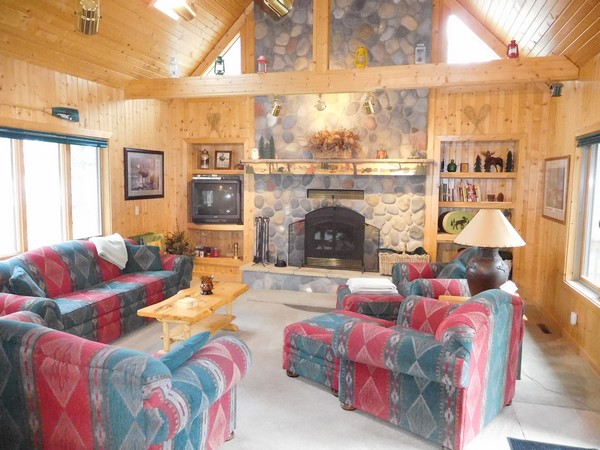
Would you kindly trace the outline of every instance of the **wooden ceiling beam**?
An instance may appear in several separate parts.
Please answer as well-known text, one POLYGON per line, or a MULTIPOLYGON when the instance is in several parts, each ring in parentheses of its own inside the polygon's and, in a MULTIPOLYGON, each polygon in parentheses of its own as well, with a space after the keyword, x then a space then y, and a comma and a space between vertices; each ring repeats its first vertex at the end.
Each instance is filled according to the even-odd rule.
POLYGON ((420 89, 444 87, 466 87, 481 88, 481 86, 504 84, 510 85, 530 83, 574 80, 578 78, 579 68, 564 56, 552 56, 540 58, 529 58, 507 59, 474 64, 449 65, 445 63, 378 67, 370 67, 363 69, 331 70, 323 72, 310 71, 251 74, 205 78, 195 77, 172 79, 132 80, 125 89, 125 98, 132 99, 151 98, 155 99, 196 98, 269 95, 297 95, 315 93, 371 92, 383 89, 420 89))

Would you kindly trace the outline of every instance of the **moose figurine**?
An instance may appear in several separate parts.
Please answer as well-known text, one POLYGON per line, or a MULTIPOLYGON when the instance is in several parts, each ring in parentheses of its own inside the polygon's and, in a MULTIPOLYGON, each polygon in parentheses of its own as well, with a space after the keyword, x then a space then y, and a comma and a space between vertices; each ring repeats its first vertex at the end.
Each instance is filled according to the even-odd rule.
POLYGON ((503 159, 499 157, 495 157, 493 156, 495 152, 486 151, 485 153, 481 153, 485 156, 484 163, 484 172, 491 172, 491 168, 494 167, 496 172, 503 172, 503 159))

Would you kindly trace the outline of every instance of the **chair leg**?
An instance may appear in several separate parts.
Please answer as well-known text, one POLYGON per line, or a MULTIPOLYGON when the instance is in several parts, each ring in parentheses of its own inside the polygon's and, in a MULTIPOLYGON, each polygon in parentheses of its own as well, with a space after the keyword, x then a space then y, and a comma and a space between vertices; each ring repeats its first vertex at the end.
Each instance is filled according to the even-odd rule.
POLYGON ((231 431, 230 435, 225 439, 225 442, 227 442, 231 440, 235 437, 234 432, 235 431, 231 431))
POLYGON ((341 403, 341 407, 346 411, 353 411, 357 409, 353 406, 349 404, 343 403, 341 403))
POLYGON ((298 374, 289 369, 286 370, 286 374, 289 378, 290 377, 294 378, 299 376, 298 374))

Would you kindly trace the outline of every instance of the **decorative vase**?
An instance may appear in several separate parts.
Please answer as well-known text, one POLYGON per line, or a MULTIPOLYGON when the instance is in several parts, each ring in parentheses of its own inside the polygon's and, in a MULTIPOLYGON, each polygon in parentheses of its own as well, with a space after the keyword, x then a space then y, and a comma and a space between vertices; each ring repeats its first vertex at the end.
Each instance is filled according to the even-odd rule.
POLYGON ((201 282, 200 287, 201 291, 201 295, 211 295, 214 285, 213 283, 214 275, 204 275, 206 276, 201 276, 201 282))
POLYGON ((451 161, 447 166, 447 171, 450 172, 456 172, 457 168, 457 166, 453 159, 451 159, 451 161))

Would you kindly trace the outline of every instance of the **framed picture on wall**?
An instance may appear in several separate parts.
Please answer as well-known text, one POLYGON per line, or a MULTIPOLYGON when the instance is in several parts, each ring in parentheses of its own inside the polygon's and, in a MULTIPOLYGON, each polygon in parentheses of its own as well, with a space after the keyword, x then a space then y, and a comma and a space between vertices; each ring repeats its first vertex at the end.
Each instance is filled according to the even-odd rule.
POLYGON ((214 169, 231 169, 232 165, 232 160, 231 162, 232 155, 232 151, 224 151, 217 150, 215 153, 215 158, 214 169))
POLYGON ((164 152, 160 151, 136 149, 134 148, 124 148, 125 200, 157 198, 164 198, 164 152))
POLYGON ((570 159, 568 155, 563 157, 549 158, 545 159, 544 176, 544 193, 542 216, 548 219, 554 220, 562 223, 566 222, 567 194, 569 171, 569 165, 570 159))

